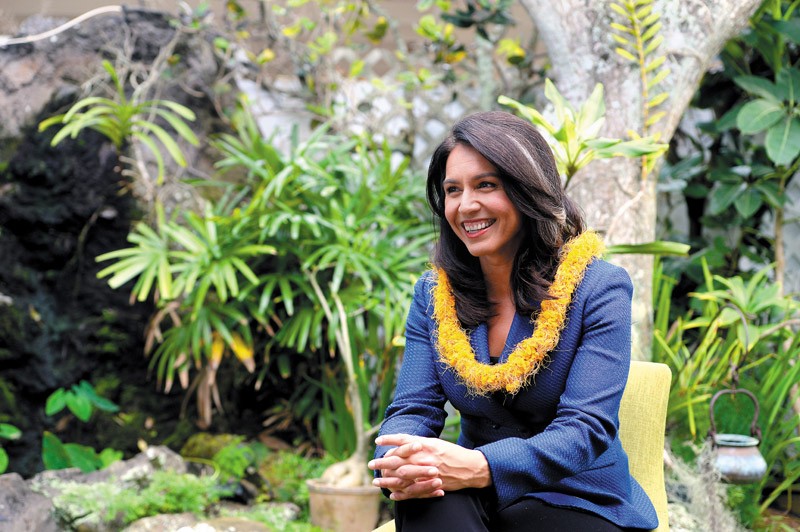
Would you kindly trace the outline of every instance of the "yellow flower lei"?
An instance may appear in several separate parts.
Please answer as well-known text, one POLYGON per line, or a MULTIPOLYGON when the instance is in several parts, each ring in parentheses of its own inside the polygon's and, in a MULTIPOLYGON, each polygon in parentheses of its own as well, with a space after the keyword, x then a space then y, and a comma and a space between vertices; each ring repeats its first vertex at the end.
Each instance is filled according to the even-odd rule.
POLYGON ((586 269, 595 257, 601 256, 605 249, 603 242, 595 232, 587 231, 565 243, 561 251, 561 260, 548 293, 554 298, 542 301, 539 315, 535 321, 533 335, 517 344, 504 364, 486 365, 477 360, 466 333, 461 327, 456 313, 454 296, 447 276, 443 270, 437 269, 437 285, 433 290, 434 318, 438 325, 437 344, 440 355, 440 360, 455 370, 470 392, 479 395, 503 390, 514 395, 538 372, 545 362, 546 356, 557 344, 566 320, 566 314, 574 291, 582 279, 586 269))

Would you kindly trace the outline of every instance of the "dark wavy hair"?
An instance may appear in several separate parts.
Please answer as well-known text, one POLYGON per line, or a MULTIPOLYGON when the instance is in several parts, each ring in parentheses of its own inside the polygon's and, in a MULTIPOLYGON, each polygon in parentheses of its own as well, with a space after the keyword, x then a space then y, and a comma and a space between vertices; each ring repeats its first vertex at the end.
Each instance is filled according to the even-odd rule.
POLYGON ((448 157, 455 146, 460 144, 472 147, 495 167, 510 200, 521 214, 523 238, 514 260, 511 283, 514 300, 518 312, 527 315, 535 315, 542 300, 548 298, 547 291, 553 280, 558 263, 559 252, 564 243, 584 230, 585 224, 577 205, 564 192, 552 152, 545 140, 532 124, 510 113, 494 111, 472 114, 458 121, 435 151, 429 166, 427 182, 427 196, 429 204, 438 221, 440 236, 433 255, 433 264, 446 272, 454 293, 458 317, 465 328, 472 328, 495 315, 493 302, 489 301, 483 276, 478 259, 471 255, 445 219, 443 182, 448 157))

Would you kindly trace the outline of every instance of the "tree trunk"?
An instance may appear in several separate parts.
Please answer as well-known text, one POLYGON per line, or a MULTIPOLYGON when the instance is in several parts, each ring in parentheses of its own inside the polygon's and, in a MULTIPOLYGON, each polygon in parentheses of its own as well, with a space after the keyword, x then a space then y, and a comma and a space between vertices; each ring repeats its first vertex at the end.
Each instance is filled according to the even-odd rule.
MULTIPOLYGON (((624 22, 609 6, 614 0, 520 0, 536 25, 552 64, 551 76, 562 94, 575 105, 582 104, 598 81, 604 85, 607 115, 603 136, 625 138, 628 130, 643 131, 640 74, 638 66, 616 54, 610 22, 624 22)), ((663 43, 657 53, 667 55, 666 64, 672 71, 660 85, 659 92, 666 91, 671 95, 659 108, 668 114, 650 130, 659 133, 661 142, 668 142, 711 62, 727 41, 744 29, 761 0, 654 0, 654 12, 661 13, 663 43)), ((649 242, 655 239, 657 170, 643 181, 640 160, 616 158, 591 163, 574 178, 569 193, 583 208, 590 226, 605 233, 608 244, 649 242)), ((614 261, 629 270, 635 286, 633 305, 633 359, 650 359, 650 341, 652 334, 652 257, 643 255, 617 256, 614 261)))

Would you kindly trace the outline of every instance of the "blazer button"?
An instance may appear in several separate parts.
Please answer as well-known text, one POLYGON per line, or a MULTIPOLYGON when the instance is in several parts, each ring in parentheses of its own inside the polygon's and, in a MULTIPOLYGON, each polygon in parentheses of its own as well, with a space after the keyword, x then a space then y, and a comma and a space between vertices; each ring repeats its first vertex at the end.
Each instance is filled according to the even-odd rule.
POLYGON ((500 425, 495 423, 493 423, 492 426, 492 428, 496 430, 500 428, 500 425))

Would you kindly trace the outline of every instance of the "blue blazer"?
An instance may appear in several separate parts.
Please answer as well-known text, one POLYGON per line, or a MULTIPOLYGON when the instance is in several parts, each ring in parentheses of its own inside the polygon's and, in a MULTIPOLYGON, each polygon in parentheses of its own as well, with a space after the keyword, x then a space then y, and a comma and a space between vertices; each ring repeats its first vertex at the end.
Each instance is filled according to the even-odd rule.
MULTIPOLYGON (((618 436, 618 410, 629 370, 632 286, 627 272, 602 260, 592 261, 573 297, 559 343, 549 355, 547 365, 536 374, 532 383, 513 395, 498 392, 487 396, 470 396, 454 372, 440 362, 436 346, 431 292, 436 278, 428 272, 417 282, 407 322, 406 348, 394 399, 387 411, 380 434, 404 433, 427 437, 439 437, 445 423, 445 401, 449 401, 461 414, 460 446, 481 451, 488 461, 499 510, 520 499, 532 497, 556 506, 578 508, 601 516, 622 527, 653 529, 659 525, 655 510, 644 490, 629 474, 628 460, 618 436)), ((528 316, 517 315, 514 319, 499 362, 504 362, 517 343, 531 335, 534 328, 528 316)), ((487 325, 482 324, 470 332, 470 341, 479 361, 489 364, 487 325)), ((389 447, 377 447, 375 456, 384 456, 389 447)))

